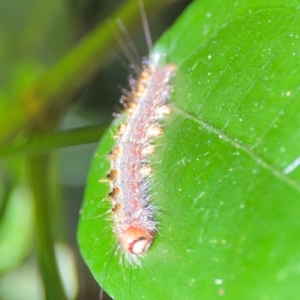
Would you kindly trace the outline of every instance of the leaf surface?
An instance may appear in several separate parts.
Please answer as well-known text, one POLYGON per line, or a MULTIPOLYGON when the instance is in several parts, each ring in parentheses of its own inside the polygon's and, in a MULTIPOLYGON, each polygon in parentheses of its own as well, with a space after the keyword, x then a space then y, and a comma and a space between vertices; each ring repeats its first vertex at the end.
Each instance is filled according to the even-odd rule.
POLYGON ((115 250, 116 239, 112 232, 111 223, 104 214, 110 207, 107 197, 109 186, 101 181, 109 171, 107 156, 113 145, 112 133, 116 130, 114 125, 100 144, 92 164, 86 190, 78 234, 81 251, 96 280, 116 299, 215 299, 219 296, 228 299, 296 299, 298 295, 300 248, 299 232, 300 198, 300 104, 299 97, 300 75, 299 60, 300 38, 300 16, 297 1, 203 1, 194 2, 159 41, 154 50, 165 54, 166 61, 178 65, 178 71, 172 83, 174 90, 170 101, 174 108, 172 115, 164 120, 164 135, 157 142, 157 150, 153 157, 154 177, 150 192, 155 196, 155 202, 165 212, 157 216, 159 223, 158 237, 142 262, 142 268, 133 268, 119 264, 119 255, 115 250))

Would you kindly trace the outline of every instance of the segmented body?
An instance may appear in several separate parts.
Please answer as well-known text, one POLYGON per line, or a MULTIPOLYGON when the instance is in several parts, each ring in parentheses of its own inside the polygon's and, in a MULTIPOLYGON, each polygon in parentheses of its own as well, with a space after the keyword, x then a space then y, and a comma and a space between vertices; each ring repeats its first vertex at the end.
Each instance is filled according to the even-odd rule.
POLYGON ((176 67, 170 63, 162 67, 158 67, 153 63, 146 63, 144 69, 138 81, 130 80, 131 92, 128 96, 124 96, 123 101, 126 105, 127 118, 125 123, 119 127, 116 145, 111 152, 111 170, 108 176, 111 187, 111 192, 109 195, 112 201, 112 208, 114 227, 114 231, 117 236, 120 249, 124 251, 125 256, 130 263, 141 264, 139 259, 150 247, 157 234, 157 221, 155 217, 156 210, 151 201, 148 191, 149 187, 149 180, 146 178, 151 174, 152 170, 151 164, 149 164, 149 156, 156 150, 152 142, 162 134, 160 121, 163 117, 171 112, 171 108, 166 105, 171 93, 172 89, 170 82, 175 73, 176 67))

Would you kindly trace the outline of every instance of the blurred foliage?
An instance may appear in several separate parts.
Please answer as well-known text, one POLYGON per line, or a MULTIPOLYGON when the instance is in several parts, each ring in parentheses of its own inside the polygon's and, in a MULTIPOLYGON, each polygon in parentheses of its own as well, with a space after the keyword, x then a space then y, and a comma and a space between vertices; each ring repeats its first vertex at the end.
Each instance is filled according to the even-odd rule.
MULTIPOLYGON (((118 102, 121 93, 117 85, 126 86, 128 71, 116 59, 120 57, 116 35, 118 31, 115 21, 120 18, 128 30, 132 32, 139 28, 134 38, 145 44, 145 40, 142 34, 139 8, 137 0, 124 1, 76 0, 18 0, 8 1, 0 0, 0 156, 1 160, 0 167, 0 298, 5 300, 24 299, 99 299, 99 288, 82 261, 77 248, 75 233, 87 170, 97 142, 112 119, 112 113, 120 109, 118 102), (16 282, 20 283, 16 289, 16 282)), ((180 1, 172 5, 167 1, 143 1, 151 24, 154 38, 158 36, 182 11, 189 1, 180 1), (159 12, 165 7, 169 7, 162 14, 159 12)), ((145 55, 144 47, 138 42, 136 47, 145 55)))

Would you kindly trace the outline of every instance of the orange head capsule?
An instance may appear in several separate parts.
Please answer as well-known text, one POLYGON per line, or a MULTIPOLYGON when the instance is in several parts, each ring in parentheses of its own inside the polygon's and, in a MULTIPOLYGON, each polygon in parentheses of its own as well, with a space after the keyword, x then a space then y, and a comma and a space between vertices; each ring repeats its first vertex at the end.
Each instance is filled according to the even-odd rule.
POLYGON ((154 234, 149 234, 145 229, 141 228, 129 227, 124 233, 120 240, 120 244, 123 250, 131 254, 139 255, 145 253, 150 247, 152 243, 154 238, 154 234))

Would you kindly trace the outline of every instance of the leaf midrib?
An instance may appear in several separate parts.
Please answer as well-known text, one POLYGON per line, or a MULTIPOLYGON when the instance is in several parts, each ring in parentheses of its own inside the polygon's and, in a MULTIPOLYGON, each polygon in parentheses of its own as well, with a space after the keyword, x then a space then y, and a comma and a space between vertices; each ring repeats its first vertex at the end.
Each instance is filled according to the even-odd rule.
POLYGON ((246 153, 249 156, 257 163, 270 172, 276 177, 280 179, 283 182, 294 188, 296 190, 300 192, 300 183, 286 175, 284 172, 277 167, 271 164, 263 158, 256 152, 247 145, 240 140, 232 136, 218 128, 208 122, 181 108, 175 104, 172 106, 173 110, 191 120, 196 122, 206 128, 210 132, 218 136, 221 136, 223 140, 232 144, 235 148, 240 149, 246 153))

